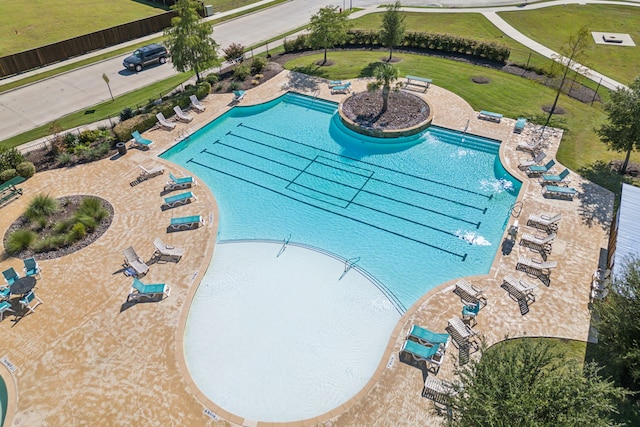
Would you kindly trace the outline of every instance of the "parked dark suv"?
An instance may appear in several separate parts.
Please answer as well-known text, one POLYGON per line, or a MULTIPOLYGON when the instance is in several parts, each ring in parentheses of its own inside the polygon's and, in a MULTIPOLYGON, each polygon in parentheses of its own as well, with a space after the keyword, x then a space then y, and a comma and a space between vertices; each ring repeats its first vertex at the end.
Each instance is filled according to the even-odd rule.
POLYGON ((164 46, 157 44, 151 44, 138 49, 130 56, 124 59, 123 64, 125 68, 139 72, 146 66, 152 63, 158 62, 163 65, 167 60, 167 50, 164 46))

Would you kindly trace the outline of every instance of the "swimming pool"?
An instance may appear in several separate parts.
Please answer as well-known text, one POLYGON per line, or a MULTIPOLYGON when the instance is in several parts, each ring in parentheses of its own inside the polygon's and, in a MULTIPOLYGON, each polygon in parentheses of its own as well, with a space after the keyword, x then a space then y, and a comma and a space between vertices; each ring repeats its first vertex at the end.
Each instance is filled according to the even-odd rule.
MULTIPOLYGON (((246 240, 290 241, 327 251, 355 264, 373 278, 372 285, 390 301, 398 317, 429 290, 441 283, 457 277, 487 273, 495 255, 512 206, 521 184, 506 172, 498 159, 499 142, 434 127, 419 135, 403 139, 391 146, 352 132, 342 126, 336 113, 337 104, 299 95, 287 94, 266 104, 234 108, 186 140, 166 152, 161 156, 192 171, 214 191, 219 207, 219 242, 246 240)), ((251 409, 253 402, 246 402, 244 408, 237 404, 231 412, 263 421, 292 421, 287 414, 277 419, 262 416, 251 409)), ((206 319, 198 327, 190 314, 185 334, 185 356, 191 370, 189 339, 194 330, 205 330, 206 319)), ((389 336, 387 332, 366 356, 378 363, 389 336)), ((204 290, 216 272, 208 271, 201 285, 204 290)), ((317 409, 302 418, 315 416, 326 411, 317 409)), ((225 351, 235 343, 224 342, 225 351)), ((238 310, 242 310, 242 301, 236 301, 238 310)), ((199 298, 200 288, 194 298, 194 305, 199 298)), ((358 320, 344 319, 343 325, 358 320)))

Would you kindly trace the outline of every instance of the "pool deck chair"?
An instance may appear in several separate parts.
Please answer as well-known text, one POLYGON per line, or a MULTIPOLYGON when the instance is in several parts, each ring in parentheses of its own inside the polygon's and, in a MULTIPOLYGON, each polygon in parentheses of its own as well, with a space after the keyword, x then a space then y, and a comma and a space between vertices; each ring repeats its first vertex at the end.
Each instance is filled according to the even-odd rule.
POLYGON ((542 138, 537 140, 530 143, 528 142, 521 142, 517 144, 516 150, 524 151, 530 153, 535 154, 542 150, 543 146, 542 138))
POLYGON ((572 187, 568 187, 553 185, 546 185, 543 189, 543 194, 545 197, 564 198, 572 200, 577 193, 576 189, 572 187))
POLYGON ((0 286, 0 301, 9 300, 11 295, 10 287, 8 286, 0 286))
POLYGON ((194 118, 190 115, 184 112, 179 105, 176 105, 173 109, 178 119, 179 120, 186 123, 190 123, 193 119, 194 118))
POLYGON ((550 281, 549 277, 552 269, 557 267, 557 261, 541 261, 532 259, 524 256, 520 256, 516 265, 516 270, 521 271, 538 278, 547 286, 549 286, 550 281))
POLYGON ((158 125, 162 128, 168 130, 173 130, 176 126, 176 124, 167 120, 164 115, 161 112, 156 114, 157 122, 158 120, 158 125))
POLYGON ((23 310, 27 310, 31 312, 35 312, 35 308, 43 302, 33 291, 31 291, 23 297, 19 302, 23 310))
POLYGON ((451 335, 455 344, 457 344, 457 348, 471 346, 473 345, 477 347, 477 343, 475 341, 476 333, 461 319, 457 317, 452 317, 454 318, 449 319, 447 328, 446 329, 451 335))
POLYGON ((24 268, 23 268, 26 276, 38 276, 38 278, 41 278, 41 270, 35 258, 31 257, 23 260, 24 268))
POLYGON ((432 400, 438 409, 446 410, 446 406, 450 397, 451 396, 457 393, 453 386, 449 383, 441 380, 431 375, 427 375, 422 393, 422 397, 432 400))
POLYGON ((0 302, 0 321, 2 321, 5 312, 9 311, 13 312, 11 303, 10 303, 7 301, 4 301, 0 302))
POLYGON ((473 328, 477 323, 477 316, 480 310, 481 306, 480 304, 465 304, 462 308, 462 319, 468 321, 473 328))
POLYGON ((478 117, 479 119, 496 122, 496 123, 500 123, 501 120, 503 116, 502 114, 488 111, 484 110, 483 110, 479 112, 478 117))
POLYGON ((148 166, 138 165, 141 170, 140 178, 142 178, 142 180, 148 179, 155 176, 163 174, 165 169, 164 166, 160 165, 154 165, 148 166))
POLYGON ((408 332, 406 338, 408 339, 412 338, 417 340, 417 342, 423 345, 433 345, 442 347, 446 347, 449 341, 450 335, 446 333, 435 333, 429 330, 418 325, 413 325, 408 332))
POLYGON ((461 278, 455 285, 453 292, 459 296, 465 303, 470 304, 470 303, 477 304, 486 305, 487 301, 483 294, 483 290, 475 287, 469 282, 461 278))
POLYGON ((405 340, 399 352, 407 354, 413 358, 417 362, 423 362, 427 365, 428 369, 436 374, 442 362, 444 355, 440 350, 438 346, 425 346, 410 340, 405 340))
POLYGON ((135 271, 137 275, 143 275, 147 273, 149 269, 148 265, 138 256, 133 247, 129 247, 123 251, 124 257, 125 257, 124 262, 125 266, 131 268, 135 271))
POLYGON ((185 189, 197 185, 196 181, 193 177, 189 176, 185 177, 175 177, 171 172, 169 175, 169 180, 163 189, 166 191, 171 191, 179 189, 185 189))
POLYGON ((546 158, 546 154, 544 151, 540 151, 532 158, 534 159, 526 160, 521 160, 518 166, 519 170, 527 170, 530 166, 539 165, 540 165, 545 158, 546 158))
POLYGON ((541 174, 540 181, 541 185, 546 185, 551 184, 555 185, 560 184, 566 184, 570 182, 568 178, 570 172, 566 167, 563 171, 556 175, 554 174, 541 174))
POLYGON ((234 90, 234 95, 233 102, 237 102, 241 101, 244 97, 246 93, 244 90, 236 90, 235 92, 234 90))
POLYGON ((535 295, 533 291, 539 285, 533 285, 521 279, 517 279, 517 278, 511 275, 507 275, 503 280, 502 288, 508 291, 510 297, 518 302, 524 302, 527 304, 535 302, 535 295))
POLYGON ((15 281, 19 279, 20 277, 12 266, 2 272, 3 276, 5 280, 8 285, 12 285, 15 281))
POLYGON ((338 86, 342 86, 343 84, 344 83, 340 80, 332 80, 328 82, 328 87, 331 88, 338 86))
POLYGON ((170 287, 165 284, 145 284, 138 279, 134 277, 132 287, 130 292, 127 298, 127 302, 132 301, 137 301, 143 299, 155 299, 160 296, 160 300, 170 295, 170 287))
POLYGON ((196 216, 191 216, 175 218, 172 218, 169 226, 167 231, 180 231, 192 229, 197 228, 201 225, 205 225, 205 222, 201 215, 194 215, 196 216))
POLYGON ((197 197, 191 192, 186 192, 179 194, 164 198, 164 203, 163 207, 172 208, 190 203, 197 200, 197 197))
POLYGON ((164 259, 172 261, 179 261, 183 255, 184 249, 169 245, 165 244, 159 237, 154 240, 154 245, 156 249, 154 255, 159 261, 164 259))
POLYGON ((556 236, 555 232, 542 237, 536 236, 528 233, 524 233, 521 238, 520 245, 548 254, 552 251, 552 244, 556 236))
POLYGON ((526 170, 527 175, 530 177, 539 175, 545 173, 549 172, 555 165, 555 161, 552 159, 544 165, 538 166, 540 165, 535 165, 529 166, 526 170))
POLYGON ((529 226, 544 230, 548 233, 552 233, 557 231, 559 222, 562 218, 562 214, 533 214, 529 216, 527 222, 527 226, 529 226))
POLYGON ((523 131, 527 121, 525 118, 518 118, 514 126, 514 133, 520 134, 523 131))
POLYGON ((153 143, 153 141, 148 139, 143 138, 137 130, 131 133, 133 140, 134 145, 145 148, 150 148, 153 143))
POLYGON ((190 98, 192 108, 198 112, 204 112, 207 108, 200 102, 196 96, 197 95, 191 95, 190 98))
POLYGON ((342 93, 342 94, 349 93, 351 89, 351 82, 346 82, 348 83, 339 86, 335 86, 331 88, 331 94, 335 94, 342 93))

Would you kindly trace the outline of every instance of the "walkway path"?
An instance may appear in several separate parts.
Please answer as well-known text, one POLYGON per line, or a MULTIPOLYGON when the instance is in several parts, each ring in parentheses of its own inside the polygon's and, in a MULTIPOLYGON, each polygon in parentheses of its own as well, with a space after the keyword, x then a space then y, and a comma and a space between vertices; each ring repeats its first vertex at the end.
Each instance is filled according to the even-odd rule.
MULTIPOLYGON (((169 65, 150 68, 141 73, 130 73, 122 70, 121 62, 123 55, 0 94, 0 141, 43 125, 71 113, 110 99, 109 92, 100 77, 104 72, 110 78, 112 92, 117 96, 156 81, 163 80, 176 73, 169 65)), ((278 34, 297 28, 305 24, 319 8, 333 3, 328 0, 294 0, 216 25, 214 29, 214 37, 223 48, 234 42, 248 46, 261 43, 278 34)), ((498 16, 496 12, 524 10, 521 6, 501 6, 507 1, 495 0, 482 1, 464 0, 452 0, 434 3, 438 6, 446 5, 451 7, 416 8, 411 6, 425 3, 408 0, 402 10, 424 13, 481 13, 508 36, 547 57, 554 58, 558 56, 555 52, 523 35, 498 16), (469 5, 490 7, 464 8, 469 5)), ((530 9, 569 4, 614 4, 630 6, 640 6, 640 0, 631 0, 626 2, 593 0, 558 0, 549 2, 527 4, 526 8, 530 9)), ((365 9, 353 14, 353 18, 382 10, 377 7, 385 2, 381 0, 358 0, 355 5, 351 0, 348 5, 365 9)), ((613 90, 622 84, 590 69, 587 76, 613 90)), ((213 15, 209 19, 216 19, 250 7, 213 15)), ((281 42, 272 42, 271 47, 278 46, 281 42)), ((578 68, 585 69, 581 64, 574 64, 578 68)), ((145 39, 151 39, 159 35, 152 35, 145 39)), ((94 54, 77 58, 84 59, 94 54)), ((255 49, 256 54, 263 49, 255 49)), ((17 76, 3 81, 11 81, 17 76)), ((111 49, 121 48, 124 44, 111 49)), ((20 78, 31 73, 24 73, 20 78)), ((265 0, 259 3, 269 3, 265 0)))

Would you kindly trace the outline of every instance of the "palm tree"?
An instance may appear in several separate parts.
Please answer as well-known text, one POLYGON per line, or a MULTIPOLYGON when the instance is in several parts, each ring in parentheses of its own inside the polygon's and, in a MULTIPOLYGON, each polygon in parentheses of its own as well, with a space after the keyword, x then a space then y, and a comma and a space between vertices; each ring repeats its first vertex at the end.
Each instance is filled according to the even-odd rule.
POLYGON ((376 80, 367 85, 367 90, 370 92, 375 92, 382 88, 383 106, 380 114, 383 114, 388 109, 388 101, 391 90, 399 90, 401 83, 397 83, 393 89, 391 86, 394 81, 398 79, 399 72, 397 68, 388 63, 380 63, 373 69, 373 76, 376 80))

